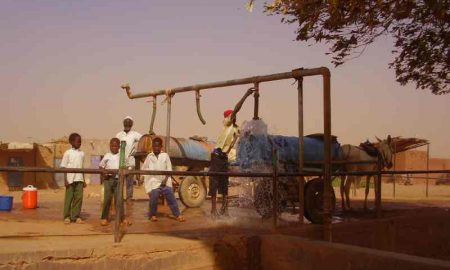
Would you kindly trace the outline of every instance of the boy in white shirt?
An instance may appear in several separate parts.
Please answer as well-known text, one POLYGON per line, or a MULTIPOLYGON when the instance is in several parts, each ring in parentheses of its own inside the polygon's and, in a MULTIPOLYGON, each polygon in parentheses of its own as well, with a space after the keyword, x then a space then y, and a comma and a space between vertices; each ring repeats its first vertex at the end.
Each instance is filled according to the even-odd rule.
MULTIPOLYGON (((135 131, 131 130, 133 123, 133 119, 128 115, 123 121, 124 130, 120 132, 115 136, 121 141, 126 141, 125 154, 125 158, 126 166, 130 169, 135 169, 135 159, 133 155, 136 149, 136 146, 142 136, 141 134, 135 131)), ((133 196, 133 192, 134 176, 129 174, 126 179, 126 200, 127 204, 131 204, 131 201, 133 196)))
MULTIPOLYGON (((172 185, 172 181, 170 176, 160 175, 146 175, 144 181, 145 192, 150 196, 149 205, 150 211, 149 216, 150 220, 154 222, 157 221, 157 206, 159 195, 162 193, 165 197, 171 210, 177 221, 182 222, 186 221, 180 212, 177 201, 174 195, 172 185)), ((172 171, 172 167, 169 155, 166 153, 161 151, 162 147, 162 139, 157 137, 152 140, 152 152, 148 154, 143 166, 142 170, 168 171, 172 171)))
MULTIPOLYGON (((117 197, 119 193, 118 190, 118 174, 105 174, 103 178, 104 192, 104 202, 102 211, 101 220, 101 225, 104 226, 108 225, 109 213, 112 201, 113 195, 116 203, 118 201, 117 197)), ((110 153, 105 154, 99 165, 99 168, 104 169, 119 169, 120 163, 119 149, 120 145, 120 140, 117 138, 112 138, 110 141, 110 153)))
MULTIPOLYGON (((65 176, 65 184, 66 188, 64 206, 64 224, 70 224, 70 222, 75 222, 78 224, 83 224, 84 222, 80 217, 83 195, 83 189, 86 185, 84 181, 84 174, 80 173, 67 173, 65 176)), ((77 133, 72 133, 69 137, 69 143, 71 144, 72 148, 66 151, 63 156, 60 167, 65 168, 83 168, 84 156, 84 152, 80 150, 81 142, 81 136, 77 133)))

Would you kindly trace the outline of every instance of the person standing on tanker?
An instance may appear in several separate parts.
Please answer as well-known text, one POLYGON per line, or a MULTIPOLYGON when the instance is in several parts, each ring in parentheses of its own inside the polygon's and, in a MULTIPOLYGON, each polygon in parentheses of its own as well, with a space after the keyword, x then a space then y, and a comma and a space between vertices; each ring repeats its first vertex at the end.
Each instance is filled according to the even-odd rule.
MULTIPOLYGON (((234 110, 228 110, 224 111, 223 129, 217 141, 215 148, 211 154, 211 162, 209 171, 220 172, 227 172, 229 167, 228 160, 228 155, 239 137, 239 127, 236 123, 236 117, 247 97, 254 92, 254 88, 250 88, 236 105, 234 110)), ((229 176, 209 176, 209 191, 208 193, 211 197, 211 214, 213 218, 217 217, 219 213, 217 212, 216 203, 217 193, 222 194, 222 204, 220 214, 228 216, 228 192, 229 176)))
MULTIPOLYGON (((123 121, 123 127, 124 127, 123 131, 119 132, 116 136, 120 141, 126 141, 125 154, 125 164, 129 170, 135 169, 135 159, 133 155, 135 152, 137 144, 142 136, 141 134, 135 131, 131 130, 133 125, 133 120, 130 116, 126 116, 123 121)), ((126 180, 126 202, 129 206, 132 202, 133 194, 134 179, 134 175, 127 175, 126 180)))

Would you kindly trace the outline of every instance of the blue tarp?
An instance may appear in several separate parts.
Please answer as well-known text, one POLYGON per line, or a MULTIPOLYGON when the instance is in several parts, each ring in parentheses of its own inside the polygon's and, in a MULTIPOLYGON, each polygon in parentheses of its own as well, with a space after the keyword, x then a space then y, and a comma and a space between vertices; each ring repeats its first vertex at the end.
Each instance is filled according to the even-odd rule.
POLYGON ((184 142, 183 141, 182 147, 184 151, 185 157, 192 160, 196 160, 209 161, 210 159, 210 151, 206 148, 200 142, 193 140, 190 139, 184 142))
MULTIPOLYGON (((276 135, 272 136, 259 135, 241 136, 237 150, 237 159, 236 164, 242 168, 250 168, 253 164, 270 163, 272 160, 272 144, 275 146, 278 152, 278 159, 280 163, 291 164, 298 164, 298 150, 299 148, 298 137, 293 137, 276 135)), ((304 162, 306 163, 314 161, 324 161, 324 143, 321 139, 308 137, 304 137, 304 162)), ((336 142, 332 144, 332 158, 335 159, 339 158, 340 148, 340 144, 336 142)))

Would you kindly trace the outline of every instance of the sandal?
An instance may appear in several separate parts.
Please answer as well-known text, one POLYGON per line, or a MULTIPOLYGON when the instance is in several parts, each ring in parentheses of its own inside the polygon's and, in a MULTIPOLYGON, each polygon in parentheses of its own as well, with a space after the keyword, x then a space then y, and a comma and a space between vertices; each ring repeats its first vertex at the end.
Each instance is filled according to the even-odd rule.
POLYGON ((84 224, 85 223, 81 218, 77 218, 75 222, 77 224, 84 224))
POLYGON ((182 216, 181 215, 177 217, 176 216, 176 220, 180 222, 184 222, 187 220, 182 216))
POLYGON ((68 225, 69 223, 70 225, 71 221, 69 218, 65 218, 64 220, 64 224, 68 225))
POLYGON ((109 224, 108 220, 104 219, 102 219, 100 224, 102 225, 100 226, 107 226, 109 224))
POLYGON ((124 219, 122 222, 123 225, 127 226, 131 226, 132 224, 132 222, 128 220, 124 219))
POLYGON ((150 221, 155 222, 158 220, 156 216, 152 216, 150 219, 150 221))

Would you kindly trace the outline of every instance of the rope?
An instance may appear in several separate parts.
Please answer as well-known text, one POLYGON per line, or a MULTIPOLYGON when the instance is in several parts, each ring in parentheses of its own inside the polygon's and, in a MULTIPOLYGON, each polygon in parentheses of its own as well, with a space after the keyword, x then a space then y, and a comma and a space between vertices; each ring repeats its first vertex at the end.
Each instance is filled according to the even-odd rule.
POLYGON ((164 100, 161 103, 161 105, 164 105, 164 103, 168 102, 169 98, 170 98, 175 95, 174 94, 173 92, 172 94, 172 89, 166 89, 165 92, 165 96, 166 96, 164 100))

